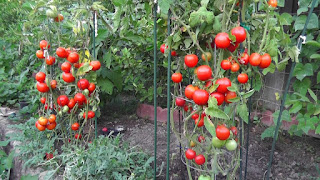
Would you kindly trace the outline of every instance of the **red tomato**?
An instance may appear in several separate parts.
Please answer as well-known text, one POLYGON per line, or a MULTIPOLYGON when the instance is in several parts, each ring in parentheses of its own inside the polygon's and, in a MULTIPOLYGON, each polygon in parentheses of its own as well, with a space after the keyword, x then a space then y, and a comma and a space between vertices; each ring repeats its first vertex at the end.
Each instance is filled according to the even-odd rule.
POLYGON ((180 107, 183 107, 185 104, 185 100, 182 98, 181 97, 177 97, 175 101, 176 105, 180 107))
POLYGON ((239 83, 245 84, 246 82, 247 84, 248 79, 248 75, 246 73, 242 73, 238 75, 238 79, 239 83))
POLYGON ((236 43, 240 43, 244 41, 246 38, 246 32, 244 28, 239 26, 240 27, 236 27, 231 30, 231 34, 235 36, 236 38, 236 43))
MULTIPOLYGON (((192 119, 197 120, 199 118, 199 114, 195 113, 197 114, 193 114, 192 117, 192 119)), ((192 111, 192 113, 193 113, 193 112, 192 111)))
POLYGON ((68 57, 68 53, 67 52, 63 47, 60 47, 56 49, 56 53, 58 57, 63 58, 67 58, 68 57))
POLYGON ((231 70, 232 72, 236 72, 240 69, 240 65, 237 63, 233 63, 231 66, 231 70))
POLYGON ((72 97, 69 101, 68 105, 69 109, 72 109, 75 105, 76 103, 74 99, 72 97))
POLYGON ((221 63, 221 68, 225 70, 230 70, 231 68, 231 62, 228 60, 222 60, 221 63))
POLYGON ((53 65, 55 62, 55 57, 51 56, 50 55, 47 59, 46 57, 46 64, 49 65, 53 65))
POLYGON ((82 137, 82 135, 77 133, 75 135, 75 139, 81 139, 82 137))
POLYGON ((74 75, 73 77, 72 73, 69 73, 63 72, 62 77, 63 80, 68 83, 74 82, 75 80, 74 75))
POLYGON ((187 67, 191 68, 196 66, 198 62, 198 57, 194 54, 188 54, 190 55, 186 55, 184 59, 184 61, 187 67))
POLYGON ((40 131, 44 131, 46 128, 47 127, 39 124, 37 120, 36 124, 36 128, 40 131))
POLYGON ((177 56, 177 55, 176 51, 171 51, 171 56, 177 56))
POLYGON ((189 106, 185 104, 183 108, 185 112, 188 112, 189 108, 189 106))
POLYGON ((205 87, 209 87, 212 86, 212 81, 207 81, 205 85, 205 87))
POLYGON ((86 102, 86 97, 81 93, 77 93, 74 97, 75 102, 79 104, 80 105, 81 105, 86 102))
POLYGON ((200 143, 205 141, 205 137, 204 137, 200 135, 199 137, 198 135, 198 140, 200 143))
POLYGON ((46 74, 42 72, 38 72, 35 77, 35 79, 39 82, 44 82, 46 77, 46 74))
POLYGON ((196 164, 201 165, 205 163, 205 157, 201 154, 197 156, 194 158, 196 164))
POLYGON ((161 54, 162 52, 164 54, 166 49, 169 47, 164 44, 163 43, 160 47, 161 54))
MULTIPOLYGON (((88 119, 90 119, 94 118, 95 114, 93 111, 88 111, 88 119)), ((86 114, 84 111, 83 116, 84 120, 86 118, 86 114)))
POLYGON ((240 43, 236 43, 234 44, 230 43, 229 47, 227 49, 231 52, 233 52, 238 48, 239 44, 240 43))
POLYGON ((227 140, 229 138, 230 134, 230 130, 223 125, 218 125, 216 129, 216 135, 219 140, 227 140))
POLYGON ((63 106, 68 105, 69 101, 68 96, 64 95, 60 95, 57 99, 57 103, 58 105, 63 106))
POLYGON ((269 64, 270 66, 272 59, 271 61, 271 56, 267 53, 265 53, 265 54, 261 56, 261 61, 259 65, 260 68, 265 68, 269 67, 269 64))
POLYGON ((230 129, 235 137, 236 135, 237 137, 237 128, 234 126, 233 125, 230 129))
MULTIPOLYGON (((197 118, 196 120, 195 118, 195 125, 197 125, 197 127, 201 127, 204 126, 204 116, 201 116, 201 118, 197 118), (199 119, 200 119, 199 124, 198 121, 199 119)), ((199 115, 198 114, 198 116, 199 116, 199 115)))
POLYGON ((100 61, 91 61, 90 64, 91 67, 92 65, 92 71, 96 71, 100 69, 101 65, 100 61))
POLYGON ((196 152, 195 151, 191 149, 187 149, 185 153, 187 159, 191 160, 195 158, 196 156, 196 152))
POLYGON ((250 55, 249 59, 249 63, 253 66, 259 66, 259 65, 261 62, 261 57, 258 53, 254 53, 250 55))
POLYGON ((219 106, 223 104, 225 98, 224 94, 218 92, 214 92, 210 94, 210 96, 215 97, 217 100, 217 105, 219 106))
POLYGON ((231 99, 238 97, 237 96, 237 94, 235 92, 229 91, 226 93, 225 100, 225 102, 228 103, 233 103, 228 100, 231 99))
POLYGON ((90 93, 94 91, 96 87, 94 83, 90 83, 88 89, 90 93))
POLYGON ((38 123, 43 126, 46 126, 48 122, 48 118, 47 120, 45 117, 41 117, 38 119, 38 123))
POLYGON ((81 90, 88 89, 89 87, 89 81, 86 79, 80 79, 77 84, 78 88, 81 90))
POLYGON ((277 7, 277 0, 269 0, 268 3, 269 5, 273 7, 277 7))
POLYGON ((81 64, 77 63, 72 64, 74 65, 74 67, 78 69, 79 67, 80 69, 80 65, 81 64))
POLYGON ((43 105, 44 103, 45 105, 46 99, 45 97, 41 97, 40 101, 43 105))
POLYGON ((70 53, 67 58, 67 60, 71 63, 77 63, 79 61, 79 57, 78 53, 74 52, 70 52, 70 53))
POLYGON ((57 81, 56 80, 52 80, 50 83, 51 88, 54 89, 55 89, 57 85, 57 81))
POLYGON ((244 53, 242 54, 240 59, 238 59, 240 64, 245 65, 247 65, 249 62, 249 55, 246 53, 244 53))
POLYGON ((75 131, 78 130, 80 126, 79 123, 75 122, 77 123, 72 124, 71 129, 75 131))
POLYGON ((199 89, 198 87, 192 85, 188 85, 185 89, 185 96, 189 99, 193 99, 193 95, 195 91, 199 89))
POLYGON ((44 52, 41 50, 39 50, 36 52, 36 56, 40 59, 44 59, 45 57, 44 56, 44 52))
POLYGON ((181 73, 177 72, 178 73, 173 73, 171 78, 173 82, 178 83, 180 83, 181 82, 183 78, 181 73))
POLYGON ((46 125, 46 127, 48 130, 52 130, 55 129, 56 125, 56 122, 52 122, 54 123, 50 123, 46 125))
POLYGON ((49 43, 45 40, 41 40, 40 43, 40 49, 42 49, 43 50, 48 48, 49 49, 50 48, 50 44, 47 44, 49 43), (47 48, 47 46, 48 46, 48 47, 47 48))
POLYGON ((218 33, 215 38, 215 43, 217 48, 223 48, 221 49, 228 48, 230 46, 230 42, 229 35, 227 33, 221 32, 223 33, 218 33))
POLYGON ((51 153, 46 153, 46 160, 49 160, 53 158, 53 154, 51 153))
POLYGON ((198 67, 197 70, 197 76, 199 80, 204 81, 208 80, 209 79, 212 77, 212 72, 211 68, 207 65, 202 65, 198 67))
POLYGON ((223 78, 219 79, 214 83, 219 85, 216 91, 223 94, 227 92, 229 90, 227 89, 230 85, 231 87, 231 81, 227 78, 223 78))
POLYGON ((56 116, 53 114, 52 113, 48 119, 49 123, 52 123, 56 121, 56 116))
POLYGON ((200 89, 198 90, 196 90, 193 95, 193 101, 198 105, 206 105, 208 101, 209 97, 209 93, 207 91, 200 89))
POLYGON ((64 18, 62 14, 58 14, 58 16, 54 18, 55 23, 56 22, 60 22, 63 21, 64 18))
POLYGON ((37 82, 37 87, 38 91, 44 93, 49 91, 49 88, 46 83, 42 82, 37 82))
POLYGON ((61 70, 64 72, 69 73, 71 69, 71 64, 69 62, 65 62, 61 64, 61 70))

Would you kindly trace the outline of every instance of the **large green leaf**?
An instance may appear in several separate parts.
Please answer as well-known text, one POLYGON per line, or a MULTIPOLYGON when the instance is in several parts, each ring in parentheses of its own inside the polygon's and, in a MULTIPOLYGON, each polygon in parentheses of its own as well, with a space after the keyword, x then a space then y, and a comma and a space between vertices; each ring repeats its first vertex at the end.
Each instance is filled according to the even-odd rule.
POLYGON ((217 136, 216 135, 215 131, 215 127, 211 120, 209 118, 205 117, 204 118, 204 123, 205 127, 207 130, 212 136, 213 137, 217 136))
POLYGON ((269 137, 273 137, 275 133, 275 128, 276 130, 275 126, 271 126, 266 129, 264 131, 261 135, 261 138, 262 140, 269 137))
MULTIPOLYGON (((300 15, 296 20, 294 25, 295 31, 302 30, 304 28, 307 18, 307 16, 305 15, 300 15)), ((310 18, 310 20, 307 26, 307 29, 315 29, 319 27, 319 21, 318 16, 314 13, 313 12, 310 18)))
POLYGON ((297 101, 297 103, 296 101, 290 109, 289 111, 292 115, 292 113, 297 113, 300 109, 301 111, 302 105, 303 104, 299 101, 297 101))
POLYGON ((159 0, 158 3, 159 6, 162 13, 167 14, 170 7, 173 3, 173 0, 159 0))
POLYGON ((249 113, 248 114, 248 109, 246 104, 240 104, 242 105, 238 105, 237 108, 237 113, 244 122, 248 123, 249 113))
POLYGON ((307 63, 304 65, 300 63, 298 63, 295 68, 293 74, 297 79, 301 80, 307 76, 312 76, 313 74, 313 68, 312 64, 308 63, 307 63))
POLYGON ((298 92, 302 95, 306 95, 307 91, 307 89, 311 87, 311 80, 309 78, 305 78, 301 81, 297 80, 295 81, 293 86, 294 90, 294 91, 298 92))
POLYGON ((104 92, 111 95, 113 92, 114 85, 113 84, 108 78, 100 78, 97 80, 99 87, 100 85, 100 89, 104 92))
POLYGON ((279 16, 280 25, 291 25, 291 24, 293 20, 292 16, 291 15, 287 13, 282 13, 284 14, 281 14, 280 18, 279 16))
POLYGON ((317 102, 317 97, 315 93, 309 88, 308 87, 308 91, 310 95, 313 99, 313 100, 317 102))
POLYGON ((205 111, 206 114, 212 117, 214 117, 222 119, 228 120, 230 119, 228 115, 223 111, 217 108, 210 107, 209 109, 208 107, 205 111))

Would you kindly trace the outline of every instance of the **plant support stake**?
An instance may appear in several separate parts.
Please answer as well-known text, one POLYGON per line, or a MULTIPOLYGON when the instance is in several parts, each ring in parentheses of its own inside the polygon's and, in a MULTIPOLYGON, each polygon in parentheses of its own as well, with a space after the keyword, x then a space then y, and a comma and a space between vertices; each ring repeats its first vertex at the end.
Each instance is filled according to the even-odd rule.
POLYGON ((156 180, 156 176, 157 170, 156 171, 157 164, 156 166, 157 158, 157 3, 155 0, 154 7, 154 27, 153 31, 154 37, 154 180, 156 180))

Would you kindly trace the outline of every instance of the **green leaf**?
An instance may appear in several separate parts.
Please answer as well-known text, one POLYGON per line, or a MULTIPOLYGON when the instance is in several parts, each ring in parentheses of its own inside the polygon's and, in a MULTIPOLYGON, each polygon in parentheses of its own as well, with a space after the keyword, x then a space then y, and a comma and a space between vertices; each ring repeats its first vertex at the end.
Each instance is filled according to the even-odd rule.
POLYGON ((212 85, 209 89, 209 92, 210 94, 216 90, 219 85, 217 84, 212 85))
POLYGON ((0 141, 0 147, 3 147, 8 145, 10 141, 8 140, 6 141, 0 141))
POLYGON ((278 2, 277 6, 280 7, 284 7, 285 5, 285 0, 278 0, 278 2))
POLYGON ((262 73, 264 75, 265 75, 270 72, 270 73, 274 73, 276 68, 274 64, 272 62, 269 67, 265 68, 262 73))
POLYGON ((97 83, 98 81, 98 85, 99 85, 101 90, 106 93, 110 95, 112 94, 114 86, 112 82, 107 78, 98 78, 97 83))
POLYGON ((255 90, 253 89, 252 89, 251 90, 243 94, 242 97, 243 98, 245 99, 250 97, 254 94, 255 90))
POLYGON ((217 99, 215 97, 211 96, 210 95, 208 102, 208 107, 212 107, 217 108, 217 99))
POLYGON ((264 140, 265 138, 272 137, 274 136, 276 127, 275 126, 271 126, 266 129, 264 131, 261 135, 261 139, 264 140))
POLYGON ((204 117, 204 123, 205 127, 207 130, 212 136, 213 137, 217 136, 216 135, 215 131, 215 127, 211 120, 207 117, 204 117))
POLYGON ((253 77, 253 82, 252 80, 253 86, 251 86, 255 89, 253 90, 259 91, 260 90, 262 86, 262 82, 261 78, 259 74, 257 75, 256 73, 253 77))
POLYGON ((317 115, 320 114, 320 105, 318 104, 317 104, 315 112, 314 111, 313 115, 317 115))
POLYGON ((217 108, 214 108, 210 107, 212 108, 207 108, 205 111, 206 114, 212 117, 214 117, 222 119, 228 120, 230 119, 228 115, 223 111, 217 108))
POLYGON ((316 41, 312 40, 311 41, 307 41, 306 44, 306 45, 310 46, 314 46, 315 47, 320 48, 320 43, 316 41))
MULTIPOLYGON (((300 15, 296 20, 294 25, 295 31, 302 30, 304 28, 307 18, 307 16, 305 15, 300 15)), ((317 15, 314 13, 312 13, 310 20, 307 26, 307 29, 315 29, 319 27, 319 23, 318 20, 319 22, 317 15)))
POLYGON ((240 104, 242 105, 238 105, 237 108, 237 113, 244 122, 248 123, 249 113, 248 114, 248 109, 246 104, 240 104))
POLYGON ((300 109, 301 111, 302 105, 302 103, 298 101, 297 102, 296 101, 290 109, 289 112, 290 114, 295 113, 297 113, 300 109))
POLYGON ((294 61, 298 63, 299 62, 298 58, 299 54, 299 50, 298 50, 297 46, 293 46, 289 49, 288 54, 292 61, 294 61))
POLYGON ((300 80, 300 81, 307 76, 312 76, 313 74, 313 68, 312 64, 308 63, 307 63, 304 65, 300 63, 298 63, 295 68, 293 74, 293 75, 297 77, 296 78, 300 80))
POLYGON ((112 0, 112 2, 115 6, 119 7, 126 4, 127 1, 125 0, 112 0))
POLYGON ((315 132, 316 134, 320 134, 320 124, 319 124, 316 129, 315 132))
POLYGON ((233 103, 236 102, 238 102, 242 99, 240 97, 236 97, 234 98, 227 100, 233 103))
POLYGON ((21 175, 21 179, 19 180, 38 180, 38 175, 28 175, 30 174, 22 176, 21 175))
POLYGON ((159 0, 158 3, 159 6, 162 13, 167 14, 170 7, 173 3, 173 0, 159 0))
POLYGON ((189 48, 190 47, 192 42, 194 42, 190 39, 187 38, 184 40, 185 48, 189 48))
POLYGON ((118 90, 121 91, 123 86, 122 87, 123 83, 123 79, 121 73, 121 72, 109 70, 106 74, 109 79, 110 80, 111 80, 118 90))
POLYGON ((291 24, 293 20, 292 16, 291 15, 287 13, 284 13, 280 15, 279 20, 280 21, 280 25, 291 25, 291 24))
MULTIPOLYGON (((173 42, 177 42, 181 40, 181 38, 180 33, 175 33, 173 37, 173 42)), ((179 32, 180 32, 180 31, 179 30, 179 32)))
POLYGON ((294 91, 298 92, 303 96, 305 96, 307 92, 307 89, 311 87, 311 80, 309 78, 305 78, 301 81, 297 80, 295 81, 293 86, 294 90, 294 91))
POLYGON ((302 7, 297 10, 297 15, 299 15, 304 12, 307 12, 308 10, 308 8, 306 7, 302 7))
POLYGON ((320 60, 320 54, 314 54, 310 56, 310 59, 313 59, 320 60))
POLYGON ((92 65, 91 67, 90 65, 87 61, 85 64, 84 62, 84 65, 79 68, 77 72, 77 76, 81 76, 84 75, 92 69, 92 65))
POLYGON ((207 6, 209 2, 209 0, 201 0, 201 6, 203 7, 207 7, 207 6))
POLYGON ((238 85, 237 87, 236 83, 232 83, 232 85, 227 88, 229 91, 236 92, 238 91, 238 85))
POLYGON ((316 103, 317 101, 317 97, 315 93, 309 88, 308 87, 308 91, 310 95, 313 99, 316 103))

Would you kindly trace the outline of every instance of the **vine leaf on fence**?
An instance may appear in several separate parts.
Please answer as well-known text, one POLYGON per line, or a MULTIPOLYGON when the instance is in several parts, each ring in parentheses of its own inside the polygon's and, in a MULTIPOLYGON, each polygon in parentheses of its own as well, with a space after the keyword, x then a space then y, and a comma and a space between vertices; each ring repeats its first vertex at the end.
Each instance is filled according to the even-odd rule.
POLYGON ((167 14, 170 7, 173 2, 173 0, 159 0, 158 3, 159 6, 162 13, 167 14))
POLYGON ((230 119, 228 115, 223 111, 217 108, 211 107, 210 107, 206 109, 205 112, 206 114, 212 117, 214 117, 222 119, 228 120, 230 119))
POLYGON ((205 127, 209 132, 212 136, 213 137, 217 136, 216 135, 215 130, 215 126, 210 119, 206 116, 205 118, 204 116, 204 123, 205 127))
POLYGON ((312 64, 308 63, 307 63, 304 65, 300 63, 298 64, 297 64, 294 70, 293 74, 296 78, 300 80, 300 81, 307 76, 312 76, 313 74, 313 68, 312 64))
POLYGON ((302 105, 303 104, 299 101, 295 102, 292 106, 289 111, 291 115, 292 114, 297 113, 300 109, 301 111, 302 105))
POLYGON ((275 126, 271 126, 266 129, 264 131, 261 135, 261 139, 264 140, 264 139, 269 137, 273 137, 275 132, 275 126))
POLYGON ((308 87, 308 91, 310 95, 313 99, 316 103, 317 101, 317 97, 315 93, 309 88, 308 87))

